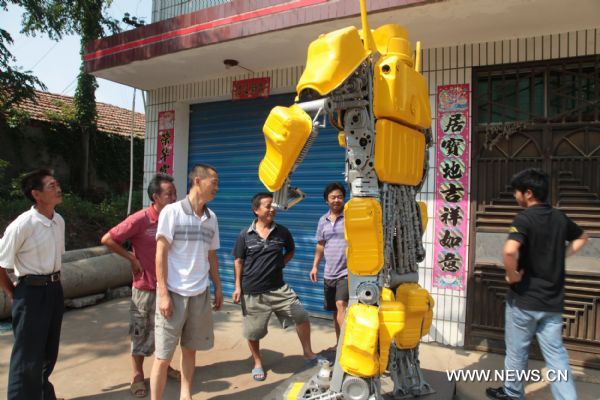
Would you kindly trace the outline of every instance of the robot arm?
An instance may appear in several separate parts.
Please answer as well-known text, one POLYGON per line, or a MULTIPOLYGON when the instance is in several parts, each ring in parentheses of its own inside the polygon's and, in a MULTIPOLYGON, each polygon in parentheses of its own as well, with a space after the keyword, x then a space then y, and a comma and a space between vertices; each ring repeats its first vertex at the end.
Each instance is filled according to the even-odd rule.
POLYGON ((324 126, 318 122, 321 115, 326 115, 327 99, 313 101, 294 104, 290 107, 283 107, 279 106, 272 109, 263 127, 266 145, 266 154, 259 166, 259 178, 266 188, 274 193, 274 205, 281 209, 286 210, 301 201, 306 196, 299 188, 291 187, 291 176, 295 170, 301 163, 318 135, 318 128, 324 126))
POLYGON ((366 100, 357 97, 354 88, 349 86, 350 92, 335 97, 336 105, 328 95, 342 85, 358 86, 366 90, 366 82, 361 82, 351 78, 372 52, 364 48, 358 30, 354 27, 348 27, 319 37, 309 47, 306 67, 297 85, 298 99, 301 94, 310 93, 321 99, 297 103, 289 107, 275 107, 270 113, 263 128, 266 144, 266 153, 259 167, 259 178, 268 190, 274 192, 274 203, 284 210, 296 204, 304 198, 304 194, 297 188, 290 187, 289 177, 301 162, 318 134, 318 128, 325 125, 318 123, 318 117, 330 115, 336 109, 340 110, 355 106, 366 105, 366 100), (356 99, 365 104, 356 104, 356 99))

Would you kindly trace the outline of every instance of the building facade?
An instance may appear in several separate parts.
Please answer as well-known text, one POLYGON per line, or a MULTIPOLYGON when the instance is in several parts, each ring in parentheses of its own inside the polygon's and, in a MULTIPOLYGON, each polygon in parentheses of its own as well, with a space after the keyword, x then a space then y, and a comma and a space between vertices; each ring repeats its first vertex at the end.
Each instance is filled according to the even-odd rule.
MULTIPOLYGON (((593 0, 471 1, 369 0, 368 5, 371 28, 392 22, 406 26, 412 41, 422 40, 422 72, 428 81, 433 120, 429 172, 419 198, 428 204, 429 222, 424 239, 427 255, 419 270, 420 284, 430 291, 436 302, 433 325, 425 341, 480 349, 501 350, 503 343, 503 300, 506 292, 501 261, 501 248, 508 225, 518 210, 507 187, 512 173, 529 166, 544 168, 552 177, 552 204, 561 208, 581 224, 593 238, 581 256, 569 260, 564 338, 575 363, 600 367, 600 166, 600 24, 600 3, 593 0)), ((213 205, 221 223, 222 247, 219 254, 225 293, 233 291, 233 241, 238 232, 252 220, 249 201, 253 193, 263 189, 257 177, 258 163, 265 152, 261 127, 272 106, 293 104, 296 84, 303 70, 308 44, 319 35, 349 25, 360 27, 358 1, 326 0, 189 1, 154 0, 152 25, 89 44, 85 55, 87 68, 92 74, 147 90, 148 98, 146 110, 145 181, 157 170, 157 160, 165 159, 161 136, 167 129, 172 139, 172 170, 181 194, 186 186, 186 170, 196 162, 214 163, 220 174, 220 191, 213 205), (259 78, 269 78, 269 97, 232 101, 233 86, 259 78), (224 65, 223 60, 236 60, 238 65, 224 65)), ((343 180, 344 150, 337 145, 337 132, 331 126, 321 132, 308 157, 292 179, 308 196, 306 200, 277 218, 293 232, 298 248, 295 258, 286 269, 286 277, 313 313, 323 312, 321 286, 311 284, 308 277, 315 245, 314 233, 319 215, 327 211, 320 194, 326 182, 343 180)))

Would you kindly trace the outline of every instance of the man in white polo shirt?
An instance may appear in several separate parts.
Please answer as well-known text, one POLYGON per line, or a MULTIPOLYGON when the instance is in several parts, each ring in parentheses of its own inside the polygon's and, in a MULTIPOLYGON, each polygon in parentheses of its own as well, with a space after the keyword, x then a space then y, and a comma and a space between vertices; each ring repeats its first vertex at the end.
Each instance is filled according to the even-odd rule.
POLYGON ((49 381, 49 377, 53 370, 58 354, 62 319, 64 306, 63 292, 60 280, 61 258, 65 248, 64 241, 65 224, 63 218, 53 209, 62 202, 62 191, 51 170, 41 169, 25 175, 21 182, 22 191, 35 205, 15 219, 7 228, 0 242, 0 286, 12 300, 12 322, 14 341, 10 362, 7 395, 8 400, 56 400, 54 386, 49 381), (13 269, 17 280, 16 287, 8 277, 6 269, 13 269))
POLYGON ((218 189, 218 175, 214 168, 205 164, 196 164, 189 173, 190 187, 189 194, 181 201, 165 206, 159 216, 157 232, 156 268, 157 282, 157 300, 155 330, 155 360, 151 374, 151 400, 162 400, 167 374, 167 370, 179 341, 181 348, 181 379, 180 400, 192 400, 191 387, 195 364, 195 355, 197 350, 206 350, 213 347, 214 337, 210 299, 209 276, 214 286, 214 298, 212 305, 214 310, 220 310, 223 300, 216 250, 220 247, 217 216, 207 207, 207 203, 213 200, 218 189))

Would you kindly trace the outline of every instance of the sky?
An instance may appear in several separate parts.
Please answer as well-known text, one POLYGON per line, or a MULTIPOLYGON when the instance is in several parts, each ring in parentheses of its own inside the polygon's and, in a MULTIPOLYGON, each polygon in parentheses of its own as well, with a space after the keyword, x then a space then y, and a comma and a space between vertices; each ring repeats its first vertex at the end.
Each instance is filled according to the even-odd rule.
MULTIPOLYGON (((20 33, 22 9, 9 3, 8 11, 0 10, 0 26, 11 34, 14 44, 8 48, 16 58, 14 65, 33 72, 46 86, 49 92, 73 97, 76 87, 76 80, 81 63, 80 52, 80 42, 78 36, 65 36, 58 42, 49 39, 42 35, 31 37, 20 33)), ((133 93, 133 88, 99 78, 97 78, 99 86, 96 92, 96 101, 111 104, 128 109, 132 109, 133 93)), ((144 20, 147 24, 151 22, 151 0, 113 0, 108 12, 112 17, 121 20, 125 12, 144 20)), ((137 92, 135 108, 137 112, 143 112, 143 102, 139 89, 137 92)), ((128 30, 132 28, 121 22, 121 29, 128 30)))

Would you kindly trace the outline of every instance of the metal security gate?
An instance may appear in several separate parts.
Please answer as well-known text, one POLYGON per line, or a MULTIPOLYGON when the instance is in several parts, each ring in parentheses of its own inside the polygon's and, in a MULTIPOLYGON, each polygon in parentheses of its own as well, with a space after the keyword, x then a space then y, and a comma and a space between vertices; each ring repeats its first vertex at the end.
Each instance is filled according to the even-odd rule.
POLYGON ((600 56, 592 56, 531 63, 474 68, 473 102, 476 106, 473 114, 474 140, 474 178, 472 186, 477 200, 477 230, 481 232, 505 232, 518 209, 507 185, 513 174, 527 167, 536 167, 545 170, 551 178, 550 204, 560 208, 591 234, 600 235, 600 56))
MULTIPOLYGON (((265 152, 262 128, 270 110, 277 105, 289 106, 293 103, 293 94, 285 94, 263 99, 196 104, 190 107, 189 166, 202 162, 215 166, 219 175, 219 191, 215 199, 209 206, 216 214, 219 221, 221 248, 218 252, 224 296, 229 300, 234 288, 234 267, 231 253, 237 237, 241 230, 248 227, 254 218, 249 201, 256 192, 267 191, 258 179, 258 165, 265 152)), ((320 130, 319 136, 302 164, 294 174, 292 183, 306 193, 306 199, 288 211, 278 213, 276 221, 286 226, 293 235, 296 245, 295 255, 284 271, 285 280, 299 295, 307 310, 314 313, 323 313, 323 299, 322 268, 320 274, 321 282, 314 284, 308 280, 314 254, 316 229, 319 217, 328 210, 321 194, 325 185, 333 180, 343 182, 344 160, 344 149, 338 146, 336 130, 329 126, 320 130)))
MULTIPOLYGON (((538 62, 481 67, 473 69, 473 171, 471 185, 476 207, 472 207, 471 259, 468 298, 466 346, 480 350, 503 351, 505 297, 508 289, 505 282, 501 254, 508 227, 519 210, 508 184, 513 174, 527 167, 537 167, 546 171, 551 177, 550 204, 561 209, 581 226, 591 237, 584 256, 571 264, 567 261, 563 339, 573 364, 600 368, 600 273, 597 267, 600 256, 598 241, 600 234, 600 55, 538 62)), ((539 358, 539 350, 534 346, 531 354, 539 358)))

